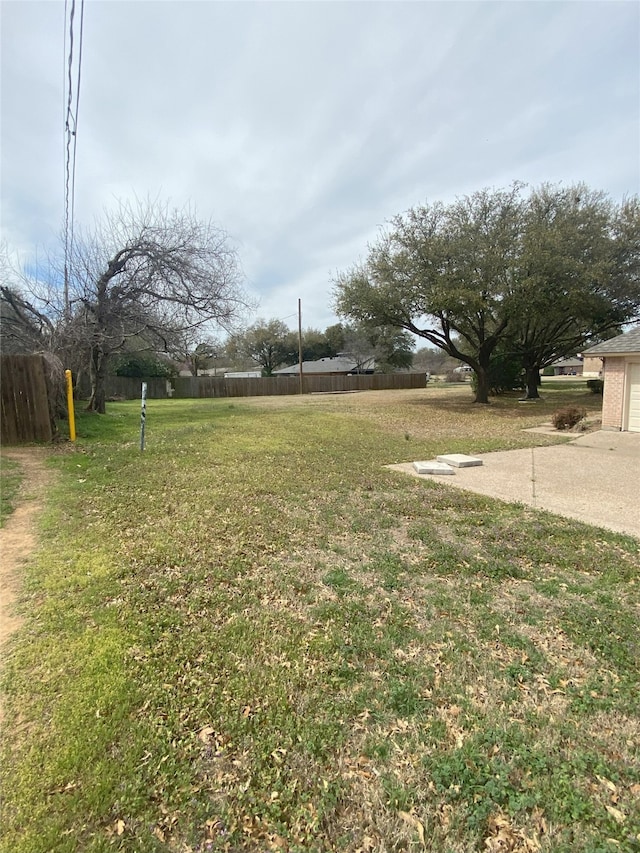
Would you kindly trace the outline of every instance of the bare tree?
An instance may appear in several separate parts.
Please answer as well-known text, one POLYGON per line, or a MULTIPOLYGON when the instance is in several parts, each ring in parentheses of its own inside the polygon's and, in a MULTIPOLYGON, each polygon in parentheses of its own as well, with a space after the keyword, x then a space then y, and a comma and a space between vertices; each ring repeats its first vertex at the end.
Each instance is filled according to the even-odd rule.
POLYGON ((199 221, 192 209, 174 210, 156 200, 121 202, 115 211, 106 214, 90 233, 78 235, 70 265, 69 302, 67 313, 67 330, 71 339, 88 351, 92 393, 87 409, 101 413, 105 412, 105 381, 109 361, 114 354, 123 350, 131 339, 141 337, 157 350, 168 351, 178 334, 215 323, 228 330, 248 304, 241 286, 241 274, 237 254, 226 233, 212 223, 199 221))
POLYGON ((55 331, 55 326, 51 319, 24 286, 24 278, 6 243, 1 243, 0 248, 0 327, 2 352, 6 354, 25 354, 37 352, 45 352, 50 350, 55 331))
POLYGON ((190 371, 192 376, 198 376, 200 371, 209 369, 212 365, 215 366, 216 359, 223 350, 223 345, 217 336, 209 329, 197 326, 185 329, 176 333, 169 345, 168 350, 170 356, 181 365, 186 365, 190 371))
POLYGON ((44 314, 14 286, 1 284, 0 289, 0 325, 2 341, 2 352, 6 354, 18 354, 50 351, 55 328, 50 319, 44 314))

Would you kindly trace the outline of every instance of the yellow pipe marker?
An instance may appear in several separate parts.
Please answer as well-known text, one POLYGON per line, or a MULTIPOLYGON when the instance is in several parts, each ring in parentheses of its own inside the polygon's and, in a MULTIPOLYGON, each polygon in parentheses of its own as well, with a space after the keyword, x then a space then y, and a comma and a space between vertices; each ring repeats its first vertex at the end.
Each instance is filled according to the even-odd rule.
POLYGON ((75 421, 73 395, 72 376, 72 371, 68 369, 65 370, 67 397, 69 427, 70 441, 75 442, 76 438, 75 421))

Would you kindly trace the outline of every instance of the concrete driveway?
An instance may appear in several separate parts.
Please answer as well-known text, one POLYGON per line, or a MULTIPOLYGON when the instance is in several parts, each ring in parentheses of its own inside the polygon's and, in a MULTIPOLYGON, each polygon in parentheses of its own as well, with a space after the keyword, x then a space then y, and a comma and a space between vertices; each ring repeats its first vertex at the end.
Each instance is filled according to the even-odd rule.
POLYGON ((640 433, 599 431, 585 434, 560 445, 480 454, 474 454, 472 446, 466 452, 483 460, 483 466, 456 469, 453 476, 416 474, 412 462, 388 466, 418 477, 441 481, 446 484, 510 502, 517 502, 553 512, 563 516, 640 538, 640 433))

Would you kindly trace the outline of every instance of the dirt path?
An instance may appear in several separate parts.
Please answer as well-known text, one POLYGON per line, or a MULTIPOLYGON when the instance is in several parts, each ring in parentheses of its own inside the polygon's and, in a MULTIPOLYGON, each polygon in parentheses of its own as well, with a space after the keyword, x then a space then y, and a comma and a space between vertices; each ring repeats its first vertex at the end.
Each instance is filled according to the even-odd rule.
POLYGON ((21 620, 15 611, 15 602, 20 588, 21 578, 21 567, 36 546, 36 520, 43 507, 46 489, 51 481, 52 474, 45 464, 47 451, 37 448, 3 450, 3 456, 16 461, 20 464, 24 478, 17 496, 17 507, 0 530, 0 648, 8 638, 19 627, 21 620))

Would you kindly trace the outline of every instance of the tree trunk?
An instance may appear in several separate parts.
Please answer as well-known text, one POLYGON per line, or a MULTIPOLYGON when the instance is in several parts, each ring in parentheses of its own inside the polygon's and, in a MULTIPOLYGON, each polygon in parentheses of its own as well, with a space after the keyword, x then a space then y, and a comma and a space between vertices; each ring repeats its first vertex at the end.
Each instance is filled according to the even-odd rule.
POLYGON ((475 371, 476 380, 475 403, 489 404, 490 385, 489 374, 488 370, 480 366, 475 371))
POLYGON ((527 366, 525 369, 525 374, 526 394, 524 399, 529 400, 540 399, 538 388, 540 384, 540 372, 538 366, 527 366))
POLYGON ((86 410, 100 414, 105 414, 106 410, 105 400, 106 396, 106 391, 105 387, 106 379, 106 371, 107 361, 102 351, 101 347, 95 346, 91 350, 90 367, 91 395, 86 410))

